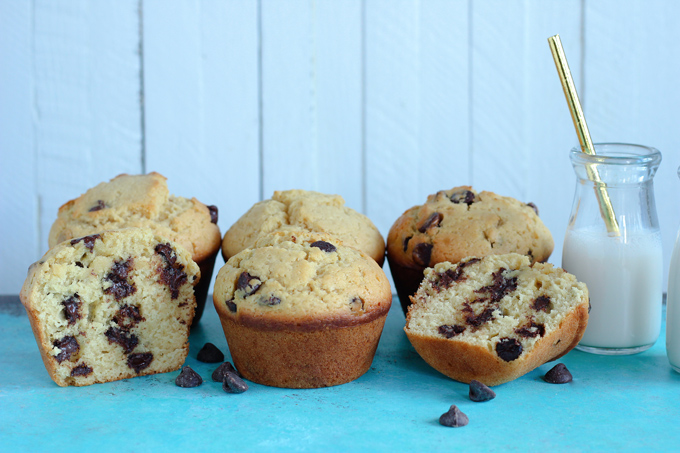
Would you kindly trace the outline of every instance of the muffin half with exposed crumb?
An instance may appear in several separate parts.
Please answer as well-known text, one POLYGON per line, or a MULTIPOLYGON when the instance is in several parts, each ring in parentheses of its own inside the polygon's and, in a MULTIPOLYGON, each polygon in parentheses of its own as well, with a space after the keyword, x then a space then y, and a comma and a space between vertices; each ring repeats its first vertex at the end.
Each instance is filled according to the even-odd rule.
POLYGON ((344 245, 335 237, 301 230, 285 230, 259 239, 254 248, 243 250, 229 259, 216 278, 214 301, 235 366, 246 379, 270 386, 294 388, 313 388, 337 385, 354 380, 366 372, 371 365, 391 302, 390 284, 380 266, 363 252, 344 245))
POLYGON ((587 324, 589 303, 587 287, 572 275, 549 264, 537 263, 531 264, 528 258, 517 253, 479 258, 469 257, 455 265, 446 261, 426 270, 425 277, 408 310, 405 331, 414 348, 428 364, 453 379, 467 383, 474 379, 488 385, 497 385, 514 379, 549 361, 559 358, 575 347, 582 337, 587 324))
POLYGON ((81 386, 176 370, 182 365, 188 352, 188 335, 195 308, 194 286, 200 277, 199 268, 185 249, 176 243, 154 234, 149 229, 130 228, 104 232, 63 242, 54 247, 29 268, 29 272, 20 294, 21 300, 27 312, 44 364, 52 379, 60 386, 81 386))

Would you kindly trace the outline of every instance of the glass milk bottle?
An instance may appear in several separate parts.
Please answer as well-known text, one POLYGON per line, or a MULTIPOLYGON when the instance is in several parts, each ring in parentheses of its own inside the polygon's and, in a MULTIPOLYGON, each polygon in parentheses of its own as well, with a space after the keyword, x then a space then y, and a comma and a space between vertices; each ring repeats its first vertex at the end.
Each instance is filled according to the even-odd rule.
POLYGON ((662 313, 662 247, 653 189, 653 178, 661 160, 661 153, 654 148, 630 144, 606 143, 595 145, 596 155, 584 154, 579 147, 571 150, 570 158, 577 177, 575 197, 563 247, 562 267, 588 285, 591 306, 587 328, 577 348, 590 353, 617 355, 638 353, 650 348, 659 337, 662 313), (618 227, 619 235, 608 230, 597 194, 602 192, 605 186, 618 227), (589 179, 594 169, 599 176, 599 183, 589 179))
MULTIPOLYGON (((671 365, 676 371, 680 372, 680 232, 679 230, 671 260, 668 282, 666 324, 666 345, 668 358, 671 365)), ((677 174, 680 176, 680 167, 677 174)))

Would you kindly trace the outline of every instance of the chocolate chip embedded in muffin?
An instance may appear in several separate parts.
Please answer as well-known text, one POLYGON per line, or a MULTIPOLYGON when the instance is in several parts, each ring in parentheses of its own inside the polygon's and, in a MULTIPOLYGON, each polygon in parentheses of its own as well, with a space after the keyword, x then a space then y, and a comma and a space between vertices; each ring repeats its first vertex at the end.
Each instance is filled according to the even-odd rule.
POLYGON ((133 305, 129 305, 125 304, 117 312, 111 320, 118 325, 123 329, 128 330, 136 326, 139 322, 146 321, 141 315, 138 307, 133 305))
POLYGON ((550 298, 544 295, 541 295, 535 299, 531 306, 534 310, 538 311, 542 311, 546 313, 550 313, 551 309, 551 302, 550 298))
POLYGON ((476 196, 472 191, 468 190, 462 190, 453 193, 450 197, 451 202, 458 204, 466 203, 468 206, 475 202, 476 196))
POLYGON ((139 353, 129 354, 127 362, 128 367, 134 370, 138 374, 143 370, 151 365, 151 363, 153 360, 153 354, 149 352, 139 353))
POLYGON ((448 339, 453 337, 462 333, 466 330, 466 327, 458 325, 441 325, 438 329, 439 333, 448 339))
POLYGON ((433 245, 428 243, 418 243, 414 248, 412 254, 414 260, 418 265, 428 267, 430 262, 433 245))
POLYGON ((97 200, 97 204, 90 208, 89 211, 90 212, 95 212, 103 209, 106 208, 106 205, 104 201, 102 200, 97 200))
POLYGON ((248 386, 243 379, 236 374, 227 370, 224 374, 224 378, 222 387, 225 392, 230 393, 239 394, 244 392, 248 390, 248 386))
POLYGON ((461 261, 455 269, 449 269, 439 275, 439 280, 433 283, 433 287, 439 290, 448 288, 454 283, 460 282, 466 280, 467 276, 463 273, 466 267, 481 260, 478 258, 471 258, 466 261, 461 261))
POLYGON ((451 405, 449 410, 445 413, 441 415, 439 419, 439 423, 444 426, 451 427, 461 427, 466 426, 469 422, 467 415, 460 411, 455 405, 451 405))
POLYGON ((64 314, 68 322, 68 325, 72 325, 76 323, 76 321, 82 317, 80 313, 80 307, 82 303, 81 299, 77 293, 61 302, 64 308, 64 314))
POLYGON ((237 309, 237 307, 236 303, 234 303, 233 299, 225 302, 225 304, 231 313, 236 313, 237 309))
POLYGON ((207 363, 216 363, 224 361, 224 355, 213 343, 207 342, 200 350, 197 355, 197 359, 202 362, 207 363))
POLYGON ((312 243, 309 246, 318 248, 327 253, 335 252, 337 249, 334 245, 328 242, 324 241, 316 241, 312 243))
POLYGON ((107 340, 112 344, 117 344, 121 346, 126 353, 130 353, 135 349, 139 342, 138 337, 133 334, 131 334, 126 330, 120 328, 110 327, 105 333, 107 340))
POLYGON ((488 401, 496 397, 496 393, 487 386, 479 381, 473 379, 470 381, 469 388, 469 397, 471 401, 478 402, 483 402, 488 401))
POLYGON ((539 215, 539 212, 537 206, 532 202, 526 203, 528 204, 526 205, 530 207, 535 211, 536 215, 539 215))
POLYGON ((201 376, 195 371, 188 366, 184 366, 181 371, 179 375, 176 377, 175 382, 176 385, 183 388, 193 388, 199 386, 203 383, 201 376))
POLYGON ((101 238, 102 237, 98 234, 94 234, 96 235, 92 235, 74 239, 70 241, 70 244, 73 245, 73 246, 82 241, 87 249, 91 252, 93 251, 95 241, 101 238))
POLYGON ((418 228, 418 232, 425 233, 428 229, 439 226, 443 219, 443 215, 438 212, 433 212, 418 228))
POLYGON ((262 283, 259 277, 253 276, 246 272, 242 272, 239 276, 237 284, 235 289, 243 291, 245 297, 254 294, 260 287, 262 283))
POLYGON ((356 314, 363 313, 364 311, 364 300, 360 297, 353 297, 349 303, 350 309, 351 312, 356 314))
POLYGON ((497 309, 496 306, 488 306, 483 309, 480 313, 475 313, 468 303, 466 303, 462 311, 469 313, 466 317, 465 320, 468 325, 472 326, 473 330, 477 330, 481 326, 493 320, 494 318, 494 311, 497 309))
POLYGON ((81 363, 72 369, 70 376, 73 377, 87 376, 93 372, 92 368, 83 363, 81 363))
POLYGON ((278 297, 271 295, 268 297, 264 297, 259 300, 258 303, 262 305, 271 306, 277 305, 281 303, 281 299, 278 297))
POLYGON ((496 344, 495 348, 497 355, 503 360, 507 362, 513 361, 518 358, 521 354, 523 349, 521 343, 515 339, 511 338, 503 338, 496 344))
POLYGON ((78 353, 80 349, 79 344, 75 337, 71 336, 66 336, 61 339, 53 342, 53 345, 61 350, 56 356, 54 356, 58 363, 62 363, 63 361, 70 360, 73 355, 78 353))
POLYGON ((111 270, 104 279, 112 283, 112 285, 104 290, 104 293, 111 294, 118 300, 129 296, 135 293, 136 289, 135 285, 127 280, 129 272, 132 270, 133 264, 133 258, 129 258, 125 261, 115 261, 111 270))
POLYGON ((163 269, 158 268, 161 278, 161 282, 165 284, 170 290, 172 299, 177 299, 179 296, 179 289, 187 280, 187 275, 184 271, 184 266, 177 261, 177 256, 170 244, 159 244, 154 248, 155 253, 163 257, 165 261, 165 265, 163 269))
POLYGON ((207 207, 210 213, 211 223, 216 224, 218 223, 218 209, 215 205, 211 205, 207 207))
POLYGON ((403 241, 403 251, 405 252, 407 251, 409 242, 412 238, 412 236, 407 236, 403 241))
POLYGON ((516 333, 523 338, 534 338, 538 336, 543 337, 545 334, 545 325, 540 323, 535 323, 532 319, 528 325, 520 328, 515 329, 515 333, 516 333))
POLYGON ((498 271, 492 274, 493 281, 491 285, 483 287, 475 291, 477 293, 488 293, 492 302, 497 302, 510 293, 517 289, 517 278, 513 277, 508 279, 502 274, 507 270, 501 267, 498 271))
POLYGON ((562 384, 570 382, 573 380, 572 374, 563 363, 559 363, 547 372, 543 378, 544 381, 549 383, 556 384, 562 384))

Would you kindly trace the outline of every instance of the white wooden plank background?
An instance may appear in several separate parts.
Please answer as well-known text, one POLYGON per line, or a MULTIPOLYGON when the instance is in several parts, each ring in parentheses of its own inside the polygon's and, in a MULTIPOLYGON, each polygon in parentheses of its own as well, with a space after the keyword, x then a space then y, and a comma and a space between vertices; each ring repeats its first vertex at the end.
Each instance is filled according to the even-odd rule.
POLYGON ((344 195, 349 206, 368 214, 384 234, 403 211, 437 190, 465 184, 536 203, 557 244, 551 261, 558 264, 575 182, 567 151, 577 143, 546 39, 557 32, 561 35, 595 141, 629 141, 657 146, 665 156, 656 179, 656 196, 667 266, 680 218, 680 182, 675 174, 680 161, 680 87, 676 81, 680 68, 679 3, 669 0, 571 0, 548 2, 536 0, 350 0, 338 2, 315 0, 227 0, 21 1, 0 0, 0 285, 0 294, 18 293, 28 266, 45 252, 47 234, 59 206, 99 182, 123 172, 159 171, 167 176, 173 194, 196 197, 220 208, 220 228, 224 231, 255 202, 280 189, 303 188, 344 195))

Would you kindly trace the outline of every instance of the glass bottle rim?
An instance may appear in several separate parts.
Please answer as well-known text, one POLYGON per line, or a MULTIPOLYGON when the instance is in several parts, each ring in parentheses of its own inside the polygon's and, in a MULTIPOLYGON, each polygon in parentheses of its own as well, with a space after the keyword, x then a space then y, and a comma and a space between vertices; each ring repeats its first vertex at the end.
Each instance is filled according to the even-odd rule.
POLYGON ((596 155, 587 154, 582 151, 580 146, 572 148, 570 152, 570 157, 573 163, 588 164, 615 165, 629 166, 633 165, 638 166, 658 166, 661 161, 662 157, 661 153, 655 148, 648 146, 635 144, 612 142, 594 144, 596 155))

